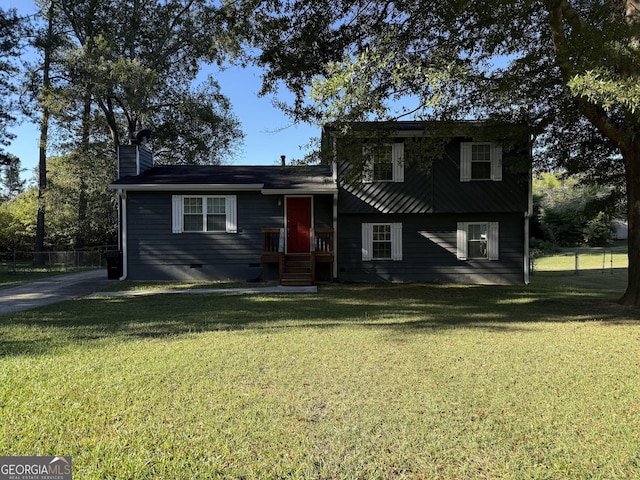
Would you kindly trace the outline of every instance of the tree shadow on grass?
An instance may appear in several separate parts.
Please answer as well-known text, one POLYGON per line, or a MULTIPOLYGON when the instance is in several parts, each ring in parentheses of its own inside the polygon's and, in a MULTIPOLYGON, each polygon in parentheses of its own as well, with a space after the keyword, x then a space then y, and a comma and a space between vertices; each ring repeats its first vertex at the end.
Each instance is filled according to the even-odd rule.
POLYGON ((597 321, 640 324, 640 310, 623 307, 614 303, 608 292, 523 286, 477 286, 409 284, 353 284, 322 287, 318 294, 196 295, 167 294, 138 297, 86 297, 33 310, 0 316, 0 355, 42 354, 71 345, 153 338, 169 338, 187 334, 238 330, 255 331, 301 328, 328 328, 349 327, 392 330, 398 332, 434 332, 454 328, 482 329, 499 333, 525 330, 540 322, 574 322, 597 321))

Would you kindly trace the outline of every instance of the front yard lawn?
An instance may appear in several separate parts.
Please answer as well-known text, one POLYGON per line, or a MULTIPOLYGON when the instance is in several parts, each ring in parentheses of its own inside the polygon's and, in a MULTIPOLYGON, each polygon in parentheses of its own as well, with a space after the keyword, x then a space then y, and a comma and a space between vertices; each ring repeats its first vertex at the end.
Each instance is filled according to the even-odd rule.
POLYGON ((336 285, 322 287, 317 295, 164 295, 130 298, 84 298, 31 311, 0 316, 0 455, 72 455, 75 479, 272 478, 425 479, 480 478, 639 478, 640 466, 640 312, 611 302, 621 294, 618 275, 596 277, 592 282, 579 274, 569 285, 546 273, 535 273, 532 286, 336 285))

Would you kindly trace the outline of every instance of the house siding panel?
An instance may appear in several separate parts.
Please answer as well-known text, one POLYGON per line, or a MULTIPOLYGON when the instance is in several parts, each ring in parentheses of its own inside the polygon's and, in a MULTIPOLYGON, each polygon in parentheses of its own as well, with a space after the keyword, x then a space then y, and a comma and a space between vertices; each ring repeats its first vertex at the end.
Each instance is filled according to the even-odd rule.
MULTIPOLYGON (((409 149, 406 157, 405 182, 378 182, 350 185, 342 179, 339 194, 339 214, 401 214, 487 212, 527 212, 529 200, 529 153, 504 151, 501 181, 460 181, 460 144, 465 139, 457 138, 448 144, 442 157, 432 161, 424 159, 421 154, 416 152, 416 147, 409 149)), ((339 171, 340 178, 344 179, 350 163, 348 158, 342 158, 339 171)), ((361 158, 351 159, 358 166, 361 162, 361 158)), ((402 141, 397 137, 394 141, 402 141)), ((407 138, 406 142, 414 141, 407 138)))
MULTIPOLYGON (((265 196, 258 192, 237 192, 237 212, 238 234, 224 232, 172 233, 172 195, 180 192, 153 193, 143 192, 129 192, 127 200, 127 215, 128 235, 127 242, 128 278, 136 280, 149 279, 255 280, 261 275, 262 228, 282 228, 284 211, 282 196, 265 196)), ((332 195, 317 195, 315 200, 316 224, 327 221, 327 213, 332 211, 332 195)), ((195 195, 214 195, 220 192, 201 191, 188 193, 195 195)))
MULTIPOLYGON (((266 197, 257 192, 237 192, 238 220, 238 234, 232 234, 223 232, 207 233, 172 233, 171 218, 171 194, 177 192, 157 193, 130 192, 127 199, 128 227, 128 274, 131 279, 207 279, 213 280, 240 279, 250 280, 260 276, 262 226, 282 226, 283 206, 278 206, 276 197, 266 197)), ((217 192, 193 192, 194 195, 213 195, 217 192)))
POLYGON ((528 166, 523 166, 520 158, 509 151, 504 151, 502 172, 503 171, 502 181, 494 181, 486 180, 478 181, 460 182, 460 144, 463 139, 457 139, 447 146, 446 153, 443 159, 434 163, 432 171, 433 197, 433 211, 437 213, 490 212, 523 212, 528 210, 528 201, 529 175, 528 166))
POLYGON ((118 177, 121 178, 129 176, 134 176, 138 174, 137 167, 137 146, 133 145, 120 145, 118 148, 118 177))
MULTIPOLYGON (((361 213, 365 214, 386 213, 431 213, 432 197, 432 182, 417 163, 412 163, 405 168, 405 182, 376 182, 359 185, 349 185, 342 182, 339 194, 339 213, 361 213)), ((344 173, 344 169, 348 164, 343 163, 341 173, 344 173)))
POLYGON ((519 214, 409 215, 393 215, 393 222, 402 222, 403 238, 403 259, 399 261, 362 261, 361 248, 361 223, 385 223, 391 221, 387 215, 344 215, 340 218, 338 227, 340 232, 338 250, 339 280, 348 282, 407 281, 506 284, 522 283, 524 274, 523 256, 524 230, 524 213, 519 214), (457 221, 498 221, 500 226, 499 261, 482 260, 459 261, 456 256, 457 221))
POLYGON ((143 146, 139 145, 120 145, 118 148, 118 173, 119 178, 130 176, 135 176, 152 168, 154 165, 152 152, 143 146))

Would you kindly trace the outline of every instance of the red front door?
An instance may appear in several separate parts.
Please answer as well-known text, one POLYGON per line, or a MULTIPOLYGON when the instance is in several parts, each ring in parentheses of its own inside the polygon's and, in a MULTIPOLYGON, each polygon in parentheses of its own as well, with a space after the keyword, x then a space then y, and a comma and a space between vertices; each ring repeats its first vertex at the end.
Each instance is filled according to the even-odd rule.
POLYGON ((311 197, 287 197, 286 201, 287 209, 287 253, 310 253, 311 205, 311 197))

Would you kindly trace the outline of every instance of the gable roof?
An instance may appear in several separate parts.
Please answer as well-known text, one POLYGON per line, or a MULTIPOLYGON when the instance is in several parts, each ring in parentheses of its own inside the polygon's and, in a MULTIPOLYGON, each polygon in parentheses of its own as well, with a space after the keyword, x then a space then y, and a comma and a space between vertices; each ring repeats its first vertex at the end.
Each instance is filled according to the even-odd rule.
POLYGON ((111 189, 131 191, 184 191, 205 190, 228 191, 260 191, 264 194, 305 193, 334 193, 338 191, 331 166, 305 166, 301 167, 287 166, 231 166, 227 165, 205 166, 183 166, 156 166, 138 175, 126 176, 108 185, 111 189))

